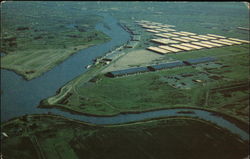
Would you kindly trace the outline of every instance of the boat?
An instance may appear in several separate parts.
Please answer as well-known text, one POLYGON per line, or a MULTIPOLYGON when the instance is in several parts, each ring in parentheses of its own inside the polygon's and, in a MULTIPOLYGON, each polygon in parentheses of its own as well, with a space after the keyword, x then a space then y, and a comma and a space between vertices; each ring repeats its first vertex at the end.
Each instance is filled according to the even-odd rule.
POLYGON ((88 65, 84 68, 88 69, 93 65, 88 65))

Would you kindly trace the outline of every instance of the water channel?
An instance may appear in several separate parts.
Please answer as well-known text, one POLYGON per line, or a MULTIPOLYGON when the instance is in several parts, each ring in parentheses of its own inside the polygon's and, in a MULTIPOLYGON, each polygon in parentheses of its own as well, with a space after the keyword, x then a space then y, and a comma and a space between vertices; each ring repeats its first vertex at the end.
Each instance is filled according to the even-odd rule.
POLYGON ((57 90, 69 81, 85 72, 86 72, 85 66, 92 64, 94 59, 98 56, 101 56, 118 46, 119 46, 125 43, 130 39, 130 35, 122 29, 115 19, 111 16, 106 14, 104 17, 103 23, 99 23, 95 28, 103 32, 112 38, 112 40, 106 43, 94 46, 80 51, 72 56, 62 63, 58 65, 38 78, 28 81, 24 80, 22 77, 11 71, 5 70, 1 70, 1 123, 12 118, 21 116, 27 114, 38 114, 51 112, 65 117, 90 123, 97 124, 115 124, 124 123, 143 120, 152 118, 178 116, 183 116, 196 117, 211 122, 229 130, 233 133, 237 134, 244 140, 249 140, 249 136, 247 132, 243 131, 234 124, 221 117, 209 112, 202 110, 191 109, 195 113, 189 114, 182 114, 177 112, 184 111, 190 111, 190 109, 177 109, 162 110, 133 114, 122 114, 111 117, 100 117, 81 115, 75 115, 56 109, 44 109, 36 108, 41 100, 55 94, 57 90), (105 27, 104 24, 109 26, 109 28, 105 27))

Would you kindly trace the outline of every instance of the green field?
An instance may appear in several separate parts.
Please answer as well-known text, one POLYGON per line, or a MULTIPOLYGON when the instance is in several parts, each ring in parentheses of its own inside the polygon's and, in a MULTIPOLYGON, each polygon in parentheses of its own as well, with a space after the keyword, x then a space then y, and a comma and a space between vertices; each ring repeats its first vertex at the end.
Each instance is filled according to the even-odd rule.
POLYGON ((95 25, 102 20, 102 17, 82 10, 80 6, 76 4, 71 4, 71 8, 63 6, 68 3, 64 3, 32 2, 8 2, 1 5, 1 13, 2 17, 1 22, 1 37, 1 52, 7 53, 5 57, 1 57, 1 68, 9 69, 14 71, 21 75, 26 79, 29 80, 39 76, 43 73, 49 70, 66 59, 71 55, 82 49, 110 40, 105 34, 94 29, 95 25))
POLYGON ((220 159, 224 158, 231 159, 239 159, 247 156, 248 152, 248 143, 243 141, 236 136, 224 130, 204 121, 186 118, 171 118, 161 119, 129 124, 109 126, 92 126, 67 120, 62 118, 49 115, 35 115, 33 116, 28 116, 13 120, 3 124, 1 128, 9 137, 2 137, 2 153, 4 158, 13 159, 19 158, 22 159, 38 159, 42 158, 53 159, 81 159, 85 158, 100 159, 126 159, 130 158, 159 159, 171 158, 180 159, 186 158, 195 159, 220 159))

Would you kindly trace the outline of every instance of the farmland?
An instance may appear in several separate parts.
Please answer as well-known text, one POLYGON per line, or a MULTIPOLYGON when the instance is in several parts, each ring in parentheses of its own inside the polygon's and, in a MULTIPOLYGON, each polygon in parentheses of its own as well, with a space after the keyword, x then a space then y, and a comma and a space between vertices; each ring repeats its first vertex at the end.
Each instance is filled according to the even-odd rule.
POLYGON ((211 124, 198 119, 182 118, 164 118, 156 120, 150 120, 142 122, 119 125, 96 126, 78 122, 71 121, 58 116, 48 115, 34 115, 30 116, 26 116, 15 119, 7 123, 3 124, 1 128, 10 136, 6 137, 2 141, 5 145, 2 150, 3 157, 10 158, 21 158, 32 159, 37 158, 70 159, 91 158, 95 159, 104 158, 152 158, 152 156, 159 159, 168 158, 188 158, 197 159, 201 157, 205 159, 214 158, 226 158, 230 159, 241 158, 247 155, 248 151, 247 146, 248 143, 243 141, 236 136, 222 129, 211 124))

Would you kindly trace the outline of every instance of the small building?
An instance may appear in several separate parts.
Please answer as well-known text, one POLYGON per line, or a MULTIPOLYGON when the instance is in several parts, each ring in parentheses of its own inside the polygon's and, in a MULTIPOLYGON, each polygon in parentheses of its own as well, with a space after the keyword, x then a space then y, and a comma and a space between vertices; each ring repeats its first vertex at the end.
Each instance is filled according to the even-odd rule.
POLYGON ((199 64, 200 63, 211 62, 216 60, 216 58, 210 57, 201 57, 203 58, 189 59, 182 62, 188 65, 199 64))
POLYGON ((136 68, 131 68, 122 70, 112 71, 105 74, 107 77, 115 77, 127 75, 139 73, 147 72, 150 70, 146 67, 134 67, 136 68))
POLYGON ((181 61, 177 61, 173 62, 160 64, 149 66, 148 67, 149 70, 152 71, 160 70, 165 69, 177 67, 184 66, 185 64, 181 61))

